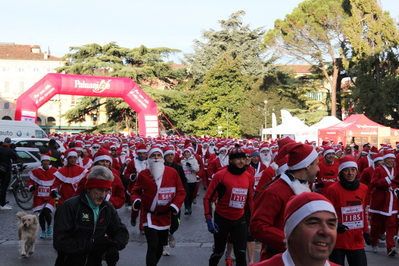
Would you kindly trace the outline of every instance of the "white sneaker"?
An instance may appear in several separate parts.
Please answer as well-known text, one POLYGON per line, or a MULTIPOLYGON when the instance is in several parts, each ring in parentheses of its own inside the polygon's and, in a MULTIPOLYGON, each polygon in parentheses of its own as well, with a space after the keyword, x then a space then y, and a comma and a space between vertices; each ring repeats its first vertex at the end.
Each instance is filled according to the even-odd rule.
POLYGON ((3 205, 5 206, 0 206, 0 209, 1 211, 6 210, 12 210, 12 207, 8 204, 3 205))
POLYGON ((175 248, 176 244, 176 242, 175 238, 173 234, 169 234, 168 239, 169 245, 171 248, 175 248))
POLYGON ((371 246, 372 251, 373 253, 377 253, 378 251, 378 247, 376 246, 371 246))
POLYGON ((162 252, 163 256, 170 256, 170 250, 169 246, 163 246, 163 254, 162 252))

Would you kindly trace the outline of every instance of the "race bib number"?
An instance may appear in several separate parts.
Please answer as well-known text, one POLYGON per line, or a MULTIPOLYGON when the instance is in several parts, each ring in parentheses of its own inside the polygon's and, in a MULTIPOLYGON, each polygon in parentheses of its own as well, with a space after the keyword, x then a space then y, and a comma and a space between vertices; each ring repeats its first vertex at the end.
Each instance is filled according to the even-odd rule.
POLYGON ((49 197, 50 195, 50 187, 40 186, 39 186, 37 190, 38 190, 38 194, 36 194, 40 197, 49 197))
POLYGON ((229 206, 235 208, 239 209, 243 209, 244 208, 247 196, 248 189, 238 188, 233 188, 232 191, 230 199, 229 206))
POLYGON ((162 206, 164 206, 171 202, 174 197, 175 197, 176 189, 175 187, 162 187, 164 188, 159 188, 158 193, 158 201, 157 205, 162 206))
POLYGON ((191 175, 192 174, 191 170, 184 170, 184 174, 187 175, 191 175))
POLYGON ((342 223, 348 227, 350 229, 354 229, 363 228, 364 226, 363 217, 364 219, 363 211, 363 207, 360 205, 356 206, 341 207, 342 215, 342 223))

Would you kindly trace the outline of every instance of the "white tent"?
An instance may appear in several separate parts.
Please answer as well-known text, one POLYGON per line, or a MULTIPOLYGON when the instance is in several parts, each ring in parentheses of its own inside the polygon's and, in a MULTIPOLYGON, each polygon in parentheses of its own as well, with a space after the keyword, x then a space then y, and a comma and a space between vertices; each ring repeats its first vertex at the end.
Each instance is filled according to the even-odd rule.
POLYGON ((298 137, 298 138, 309 141, 309 142, 314 141, 318 142, 318 130, 323 128, 327 128, 328 127, 333 126, 341 122, 341 120, 340 120, 334 116, 327 116, 322 119, 322 120, 315 124, 309 127, 307 131, 302 131, 297 133, 298 137))
POLYGON ((302 141, 306 140, 301 138, 299 133, 304 131, 308 131, 309 130, 309 126, 305 125, 299 118, 295 117, 289 117, 291 118, 286 118, 283 123, 275 127, 271 128, 263 129, 262 132, 264 134, 280 135, 294 137, 296 141, 302 141))
POLYGON ((317 129, 331 127, 329 126, 333 126, 341 122, 343 122, 334 116, 327 116, 322 119, 322 120, 315 124, 309 127, 317 129))

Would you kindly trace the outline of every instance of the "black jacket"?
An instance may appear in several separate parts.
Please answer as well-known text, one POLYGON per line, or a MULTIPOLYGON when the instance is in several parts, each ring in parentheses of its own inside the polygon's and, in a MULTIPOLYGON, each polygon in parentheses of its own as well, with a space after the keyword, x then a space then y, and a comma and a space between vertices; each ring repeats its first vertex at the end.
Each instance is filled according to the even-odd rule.
POLYGON ((48 153, 50 150, 51 152, 50 161, 51 165, 57 168, 63 167, 63 165, 60 152, 56 149, 58 148, 54 146, 50 146, 46 147, 40 147, 39 150, 42 155, 48 153))
POLYGON ((1 146, 0 147, 0 164, 2 164, 6 170, 6 172, 11 172, 12 160, 16 160, 18 157, 15 151, 15 150, 9 148, 8 146, 3 145, 1 146))
POLYGON ((87 191, 82 191, 81 195, 73 197, 65 201, 57 210, 54 217, 54 226, 53 245, 54 249, 58 251, 58 257, 55 265, 71 265, 75 266, 84 265, 101 265, 101 261, 102 253, 92 250, 93 242, 102 240, 105 235, 117 243, 118 250, 123 250, 128 242, 129 236, 127 228, 121 221, 116 210, 108 201, 104 201, 100 206, 99 216, 96 224, 94 224, 93 213, 92 209, 89 205, 85 195, 87 191), (100 260, 100 264, 92 262, 100 260))

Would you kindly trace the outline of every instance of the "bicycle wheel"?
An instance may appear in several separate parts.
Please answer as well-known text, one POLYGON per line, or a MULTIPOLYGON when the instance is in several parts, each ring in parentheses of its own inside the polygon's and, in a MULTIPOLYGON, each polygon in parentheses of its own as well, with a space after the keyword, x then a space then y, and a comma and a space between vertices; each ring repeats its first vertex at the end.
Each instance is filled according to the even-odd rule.
POLYGON ((32 197, 33 199, 34 192, 30 192, 27 188, 25 181, 19 181, 14 187, 13 192, 17 205, 24 210, 31 210, 33 206, 33 202, 32 197))

